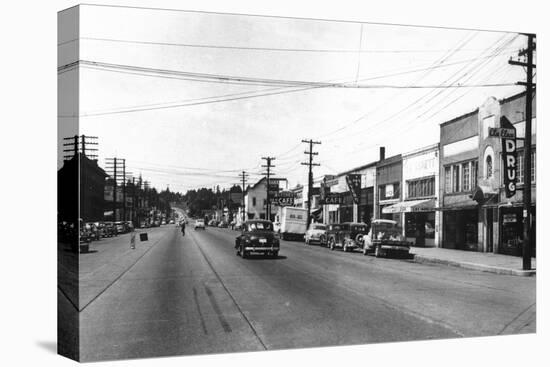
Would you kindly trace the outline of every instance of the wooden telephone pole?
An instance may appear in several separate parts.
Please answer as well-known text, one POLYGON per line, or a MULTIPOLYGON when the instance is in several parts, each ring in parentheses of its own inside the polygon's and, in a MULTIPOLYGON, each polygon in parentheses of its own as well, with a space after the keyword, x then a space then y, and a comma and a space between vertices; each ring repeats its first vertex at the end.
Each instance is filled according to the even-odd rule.
POLYGON ((523 199, 523 247, 522 251, 523 263, 523 270, 531 270, 531 186, 532 182, 531 177, 531 160, 532 108, 533 93, 535 85, 533 82, 533 70, 536 66, 533 61, 533 55, 536 47, 534 34, 526 34, 527 38, 527 48, 520 51, 518 56, 526 58, 526 61, 508 60, 511 65, 521 66, 526 68, 526 82, 518 82, 518 84, 526 86, 525 107, 525 126, 524 149, 524 168, 523 199))

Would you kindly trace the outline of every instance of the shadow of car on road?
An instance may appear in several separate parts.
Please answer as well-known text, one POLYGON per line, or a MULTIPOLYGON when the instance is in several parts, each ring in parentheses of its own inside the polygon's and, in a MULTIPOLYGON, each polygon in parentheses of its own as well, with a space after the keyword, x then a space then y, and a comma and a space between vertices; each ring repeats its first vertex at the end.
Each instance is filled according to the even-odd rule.
POLYGON ((279 255, 276 257, 275 257, 268 255, 249 255, 244 259, 247 260, 256 260, 254 261, 263 260, 282 260, 287 259, 287 257, 283 255, 279 255))

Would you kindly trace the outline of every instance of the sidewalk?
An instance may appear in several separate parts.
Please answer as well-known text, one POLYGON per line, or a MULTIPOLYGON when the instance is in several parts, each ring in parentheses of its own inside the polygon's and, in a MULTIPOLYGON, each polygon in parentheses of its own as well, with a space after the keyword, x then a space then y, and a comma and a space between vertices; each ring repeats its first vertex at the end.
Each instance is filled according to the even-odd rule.
POLYGON ((414 261, 420 263, 426 263, 441 264, 494 273, 499 274, 522 276, 532 276, 536 274, 536 258, 532 259, 532 270, 526 271, 522 269, 522 258, 520 257, 490 253, 486 253, 440 248, 431 248, 411 247, 410 253, 414 255, 414 261))
POLYGON ((79 285, 79 310, 83 309, 93 300, 129 269, 164 236, 175 233, 175 228, 162 227, 156 228, 139 229, 135 231, 136 237, 136 249, 130 249, 130 233, 123 234, 116 237, 106 238, 99 241, 95 241, 90 244, 90 252, 86 253, 81 253, 79 257, 79 273, 78 277, 79 285), (148 240, 144 242, 140 241, 139 236, 140 233, 148 233, 148 240))

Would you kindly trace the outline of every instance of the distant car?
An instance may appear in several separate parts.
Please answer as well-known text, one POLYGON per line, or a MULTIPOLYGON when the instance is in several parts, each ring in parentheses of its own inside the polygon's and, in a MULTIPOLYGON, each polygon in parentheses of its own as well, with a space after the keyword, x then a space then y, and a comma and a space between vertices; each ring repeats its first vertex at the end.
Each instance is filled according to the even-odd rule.
POLYGON ((280 242, 273 229, 273 225, 271 221, 263 220, 251 220, 244 223, 241 234, 235 240, 235 247, 237 250, 237 255, 246 258, 252 253, 261 253, 275 257, 277 257, 280 249, 280 242))
POLYGON ((205 223, 203 219, 198 219, 195 221, 194 228, 195 230, 200 229, 206 230, 205 229, 205 223))
POLYGON ((112 222, 104 222, 105 229, 105 233, 107 237, 112 237, 117 235, 117 231, 114 223, 112 222))
POLYGON ((169 224, 175 224, 175 222, 172 218, 169 222, 169 224))
POLYGON ((132 222, 131 221, 127 221, 125 222, 126 230, 129 232, 134 231, 134 226, 132 222))
POLYGON ((367 225, 364 223, 346 222, 338 225, 339 229, 337 230, 329 231, 328 238, 328 247, 332 250, 340 247, 345 252, 352 251, 356 248, 363 249, 364 241, 364 237, 367 233, 367 225))
POLYGON ((161 223, 161 225, 166 225, 166 221, 164 220, 162 220, 161 223))
POLYGON ((403 236, 401 227, 398 226, 396 221, 380 219, 377 219, 373 221, 370 231, 365 238, 365 243, 363 249, 363 254, 373 253, 377 257, 386 256, 390 254, 396 254, 408 256, 409 254, 411 243, 407 242, 403 236))
POLYGON ((304 237, 306 245, 311 245, 312 243, 325 244, 326 242, 326 225, 318 223, 314 223, 310 225, 310 228, 306 232, 304 237))
POLYGON ((218 228, 226 228, 228 227, 228 223, 223 221, 222 221, 218 224, 218 228))
POLYGON ((125 233, 126 231, 126 227, 123 221, 118 221, 114 223, 116 229, 116 233, 119 234, 125 233))

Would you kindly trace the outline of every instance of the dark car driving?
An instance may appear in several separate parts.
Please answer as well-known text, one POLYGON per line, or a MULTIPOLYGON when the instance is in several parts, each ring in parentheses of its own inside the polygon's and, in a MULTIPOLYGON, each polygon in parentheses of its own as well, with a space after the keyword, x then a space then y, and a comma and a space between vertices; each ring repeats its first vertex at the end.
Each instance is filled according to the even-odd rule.
POLYGON ((265 220, 251 220, 244 223, 241 234, 235 239, 235 247, 237 250, 237 254, 244 258, 248 257, 252 253, 260 253, 277 257, 279 252, 280 246, 279 240, 274 231, 272 222, 265 220))
POLYGON ((330 225, 327 231, 328 242, 328 246, 332 251, 336 248, 340 248, 345 252, 352 251, 356 248, 362 249, 364 244, 364 236, 368 233, 368 229, 365 223, 348 222, 344 223, 330 225))

